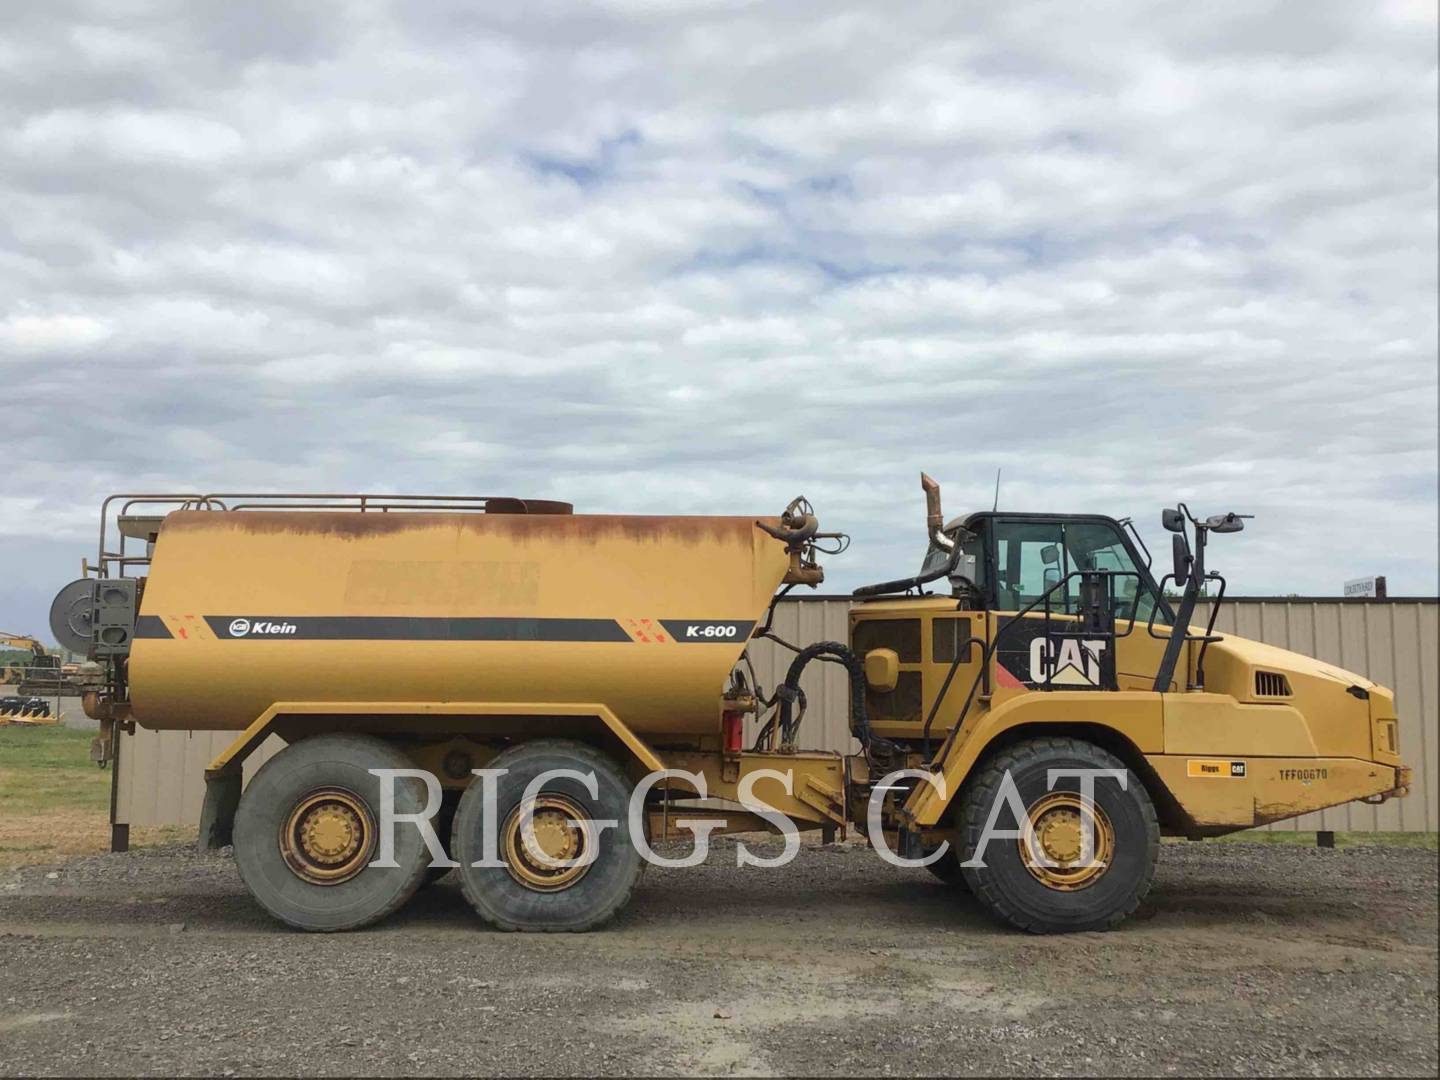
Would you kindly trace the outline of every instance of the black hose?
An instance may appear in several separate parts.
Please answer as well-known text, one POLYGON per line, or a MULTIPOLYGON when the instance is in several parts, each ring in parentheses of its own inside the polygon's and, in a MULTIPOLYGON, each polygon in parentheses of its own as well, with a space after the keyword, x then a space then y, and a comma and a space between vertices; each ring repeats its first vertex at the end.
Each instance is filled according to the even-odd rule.
POLYGON ((795 583, 789 583, 779 590, 772 598, 768 607, 764 622, 761 627, 751 633, 753 638, 762 638, 770 635, 777 603, 795 588, 795 583))
POLYGON ((777 719, 782 740, 788 743, 793 737, 798 720, 792 720, 792 706, 800 694, 799 681, 806 667, 814 658, 839 663, 848 671, 850 689, 850 732, 860 742, 868 760, 889 759, 898 749, 889 740, 876 738, 870 730, 865 692, 865 676, 862 662, 848 646, 834 641, 816 643, 800 650, 789 668, 785 679, 775 693, 780 702, 777 719))

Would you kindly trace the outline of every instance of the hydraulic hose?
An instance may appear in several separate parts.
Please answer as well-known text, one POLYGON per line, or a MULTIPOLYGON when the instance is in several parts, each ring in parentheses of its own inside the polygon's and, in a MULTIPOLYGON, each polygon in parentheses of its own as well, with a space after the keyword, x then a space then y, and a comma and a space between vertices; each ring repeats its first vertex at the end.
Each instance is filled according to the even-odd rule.
POLYGON ((787 671, 786 678, 775 693, 779 700, 778 725, 782 742, 792 741, 798 719, 792 719, 793 702, 801 695, 799 681, 805 668, 814 659, 841 664, 847 671, 850 688, 850 732, 860 742, 868 761, 891 757, 897 748, 887 740, 876 738, 870 730, 865 693, 865 678, 863 664, 851 649, 840 642, 818 642, 800 650, 787 671))

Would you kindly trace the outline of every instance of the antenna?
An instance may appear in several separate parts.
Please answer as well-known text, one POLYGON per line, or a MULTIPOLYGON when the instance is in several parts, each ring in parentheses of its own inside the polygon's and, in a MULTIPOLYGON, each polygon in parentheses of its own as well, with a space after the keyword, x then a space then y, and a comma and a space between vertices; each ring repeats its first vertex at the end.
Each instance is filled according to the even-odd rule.
POLYGON ((998 501, 1000 488, 1001 468, 997 467, 995 487, 994 502, 992 506, 992 512, 998 511, 998 501))

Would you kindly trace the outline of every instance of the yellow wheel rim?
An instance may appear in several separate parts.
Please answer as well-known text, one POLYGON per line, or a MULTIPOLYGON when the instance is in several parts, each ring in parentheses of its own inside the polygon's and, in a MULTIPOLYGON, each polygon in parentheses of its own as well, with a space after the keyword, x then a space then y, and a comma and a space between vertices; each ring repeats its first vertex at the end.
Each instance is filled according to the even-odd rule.
POLYGON ((1052 792, 1033 803, 1027 813, 1027 823, 1019 843, 1021 859, 1029 872, 1046 887, 1058 891, 1075 891, 1088 887, 1105 874, 1113 857, 1115 848, 1114 830, 1103 810, 1093 802, 1087 806, 1075 792, 1052 792))
POLYGON ((335 885, 354 877, 368 864, 374 847, 376 832, 374 819, 365 803, 356 793, 336 788, 313 792, 300 799, 287 816, 280 830, 279 845, 286 864, 301 879, 317 885, 335 885))
POLYGON ((502 827, 502 857, 511 876, 522 885, 534 891, 553 892, 569 888, 582 878, 589 868, 587 860, 595 850, 596 836, 592 822, 584 810, 574 800, 562 795, 546 792, 533 800, 530 836, 525 836, 523 805, 513 809, 502 827))

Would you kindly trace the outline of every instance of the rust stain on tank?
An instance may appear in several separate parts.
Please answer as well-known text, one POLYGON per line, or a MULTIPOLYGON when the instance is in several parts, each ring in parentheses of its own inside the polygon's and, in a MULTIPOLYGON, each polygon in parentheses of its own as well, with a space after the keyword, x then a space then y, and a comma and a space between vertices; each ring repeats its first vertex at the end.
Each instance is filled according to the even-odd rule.
POLYGON ((354 540, 405 533, 439 531, 476 534, 523 545, 533 539, 594 544, 606 541, 649 542, 702 541, 750 545, 757 520, 776 526, 778 518, 768 517, 518 514, 491 514, 430 512, 222 511, 174 511, 166 517, 160 533, 221 533, 263 536, 327 537, 339 540, 354 540))

